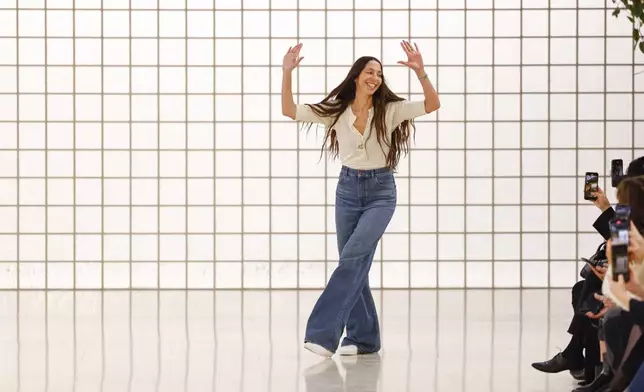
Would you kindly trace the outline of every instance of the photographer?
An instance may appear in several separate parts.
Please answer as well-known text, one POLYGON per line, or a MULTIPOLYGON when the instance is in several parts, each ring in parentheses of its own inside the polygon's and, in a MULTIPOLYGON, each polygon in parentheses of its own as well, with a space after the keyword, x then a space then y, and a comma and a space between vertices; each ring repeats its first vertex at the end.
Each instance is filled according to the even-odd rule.
POLYGON ((618 203, 630 206, 630 214, 617 217, 613 230, 612 238, 607 245, 607 256, 611 267, 607 272, 602 288, 604 293, 616 306, 605 314, 603 330, 607 348, 606 358, 608 366, 604 366, 604 374, 607 367, 614 376, 599 382, 593 382, 598 387, 591 390, 605 392, 624 391, 644 360, 644 341, 641 337, 644 324, 644 305, 641 301, 644 296, 644 287, 639 283, 644 281, 644 270, 641 266, 644 255, 644 239, 641 234, 644 228, 644 176, 628 178, 618 185, 618 203), (614 264, 615 246, 612 242, 628 236, 628 241, 620 246, 626 264, 614 264), (622 228, 619 221, 624 222, 622 228), (613 279, 615 273, 618 279, 613 279))
MULTIPOLYGON (((598 188, 598 191, 592 194, 596 199, 592 201, 602 212, 593 224, 593 226, 602 237, 607 240, 610 238, 610 230, 609 223, 615 216, 615 211, 601 188, 598 188)), ((613 181, 617 187, 623 179, 641 176, 644 175, 644 156, 631 161, 628 167, 625 175, 620 178, 614 178, 613 181)))
MULTIPOLYGON (((582 272, 583 279, 575 284, 572 289, 572 297, 573 317, 567 332, 572 336, 566 348, 549 360, 531 364, 535 369, 548 373, 557 373, 562 371, 569 370, 574 378, 582 381, 581 385, 585 385, 594 380, 600 366, 600 346, 597 331, 596 318, 587 317, 599 310, 602 304, 594 294, 600 292, 603 278, 607 268, 601 262, 606 259, 605 250, 602 244, 590 259, 599 263, 596 267, 590 264, 582 272)), ((595 195, 594 203, 602 212, 593 225, 598 232, 607 240, 610 235, 608 228, 609 216, 614 215, 614 211, 611 206, 603 191, 599 188, 595 195)))
MULTIPOLYGON (((593 319, 599 319, 598 335, 603 366, 601 371, 590 384, 578 388, 573 392, 591 392, 603 390, 613 379, 613 364, 621 359, 620 353, 624 350, 617 349, 617 361, 613 352, 607 349, 604 339, 605 330, 611 330, 628 328, 630 324, 623 326, 622 313, 621 309, 615 306, 611 299, 601 295, 595 294, 596 299, 603 302, 603 308, 595 314, 589 311, 588 318, 593 319)), ((600 188, 594 203, 602 210, 602 214, 594 224, 595 229, 606 238, 610 238, 610 222, 616 215, 615 211, 609 204, 600 188)), ((631 199, 624 195, 624 187, 619 188, 622 179, 634 178, 644 174, 644 156, 632 161, 629 166, 626 175, 621 178, 613 178, 613 183, 618 186, 618 198, 623 203, 628 203, 631 199)), ((644 246, 638 246, 638 239, 642 238, 636 228, 631 234, 631 248, 634 255, 642 252, 638 249, 644 246)))
MULTIPOLYGON (((557 373, 568 369, 576 380, 584 380, 576 391, 597 391, 612 379, 612 374, 606 370, 607 365, 605 358, 606 349, 603 339, 603 327, 601 323, 602 319, 612 305, 611 301, 599 295, 606 271, 606 267, 602 266, 606 259, 605 248, 601 245, 590 259, 595 265, 588 263, 582 271, 583 280, 579 281, 573 286, 572 293, 573 318, 569 327, 568 331, 572 336, 566 349, 547 361, 531 364, 535 369, 549 373, 557 373), (585 349, 585 358, 583 354, 585 349)), ((610 237, 609 221, 615 216, 615 212, 602 189, 598 188, 594 195, 593 203, 600 209, 601 214, 592 225, 607 241, 610 237)), ((644 156, 632 161, 629 166, 625 178, 632 177, 644 174, 644 156)), ((621 178, 616 178, 614 182, 619 182, 621 178)))

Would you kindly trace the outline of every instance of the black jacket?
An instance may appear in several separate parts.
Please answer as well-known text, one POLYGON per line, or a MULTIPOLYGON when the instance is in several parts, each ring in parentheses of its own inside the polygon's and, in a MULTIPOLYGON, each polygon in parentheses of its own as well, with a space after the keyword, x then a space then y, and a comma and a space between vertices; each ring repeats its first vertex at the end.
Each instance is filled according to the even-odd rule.
POLYGON ((610 239, 610 229, 609 224, 611 219, 615 216, 614 208, 610 207, 604 211, 596 220, 593 225, 597 232, 606 240, 610 239))

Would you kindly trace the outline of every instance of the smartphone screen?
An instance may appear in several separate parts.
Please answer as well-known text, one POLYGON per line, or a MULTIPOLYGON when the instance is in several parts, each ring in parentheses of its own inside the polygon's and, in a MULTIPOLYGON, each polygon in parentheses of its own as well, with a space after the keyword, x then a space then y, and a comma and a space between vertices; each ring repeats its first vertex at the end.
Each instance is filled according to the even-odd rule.
POLYGON ((615 216, 619 218, 626 219, 628 220, 630 216, 631 209, 629 205, 616 204, 615 207, 615 216))
POLYGON ((623 275, 626 282, 629 280, 629 259, 628 255, 629 239, 629 220, 617 216, 615 219, 611 220, 610 225, 611 235, 612 251, 614 262, 612 263, 613 271, 613 278, 616 282, 618 275, 623 275))
POLYGON ((585 200, 596 200, 596 197, 591 194, 597 191, 598 187, 598 173, 587 172, 585 176, 584 197, 585 200))
POLYGON ((628 219, 617 218, 611 222, 611 235, 612 245, 613 251, 616 247, 624 245, 628 247, 629 241, 628 219))
POLYGON ((612 187, 617 187, 623 176, 623 160, 621 159, 615 159, 611 161, 611 183, 612 187))

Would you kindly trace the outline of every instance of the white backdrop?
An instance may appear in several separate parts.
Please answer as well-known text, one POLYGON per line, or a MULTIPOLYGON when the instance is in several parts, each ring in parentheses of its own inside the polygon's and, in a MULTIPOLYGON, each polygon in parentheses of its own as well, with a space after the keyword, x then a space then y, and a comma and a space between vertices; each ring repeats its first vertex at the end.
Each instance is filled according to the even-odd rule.
POLYGON ((427 72, 441 95, 441 110, 418 119, 414 149, 398 171, 399 206, 371 269, 373 288, 494 287, 568 287, 578 278, 579 257, 591 255, 602 239, 590 226, 600 211, 582 199, 583 173, 599 171, 602 186, 615 201, 608 177, 611 159, 644 155, 644 75, 632 75, 644 67, 644 55, 633 53, 629 22, 611 17, 612 2, 599 0, 214 0, 89 0, 0 0, 0 289, 142 288, 321 288, 337 263, 333 208, 338 162, 319 160, 321 134, 299 132, 296 124, 280 114, 281 58, 289 46, 303 41, 303 61, 293 80, 298 102, 315 102, 340 81, 356 57, 369 54, 382 58, 386 80, 401 97, 422 99, 420 83, 396 61, 404 59, 399 40, 412 39, 423 52, 427 72))

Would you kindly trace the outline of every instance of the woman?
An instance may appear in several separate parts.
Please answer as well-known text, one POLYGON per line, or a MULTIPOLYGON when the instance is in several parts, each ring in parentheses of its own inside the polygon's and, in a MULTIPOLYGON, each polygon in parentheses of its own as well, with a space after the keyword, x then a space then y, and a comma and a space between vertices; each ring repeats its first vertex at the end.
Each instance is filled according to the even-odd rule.
POLYGON ((353 355, 380 351, 380 337, 377 313, 368 283, 368 275, 378 242, 386 229, 394 213, 397 197, 395 180, 393 174, 401 153, 408 151, 410 131, 413 119, 440 108, 439 98, 425 72, 422 57, 416 46, 404 40, 401 44, 408 61, 398 61, 415 72, 423 88, 424 101, 409 102, 393 94, 384 81, 381 62, 372 57, 362 57, 355 62, 345 79, 327 97, 317 104, 294 104, 291 86, 291 73, 303 59, 300 55, 302 43, 289 49, 283 60, 282 111, 285 116, 306 124, 318 123, 326 126, 324 141, 334 157, 340 156, 342 166, 336 191, 335 212, 339 264, 313 309, 308 321, 305 334, 305 348, 323 357, 331 357, 336 351, 343 355, 353 355), (337 350, 345 326, 348 334, 337 350))
POLYGON ((612 239, 607 242, 606 253, 611 268, 607 269, 603 282, 602 290, 604 294, 603 300, 606 307, 601 313, 605 313, 603 321, 603 339, 605 343, 605 354, 603 370, 593 382, 586 387, 578 388, 575 392, 597 391, 599 390, 609 392, 623 390, 637 370, 644 357, 644 342, 638 337, 639 329, 644 323, 644 308, 640 299, 644 298, 644 288, 641 284, 644 280, 642 264, 644 257, 644 239, 640 233, 644 225, 644 176, 637 176, 623 179, 617 189, 617 197, 620 204, 627 205, 631 208, 628 252, 630 276, 627 283, 621 275, 617 279, 613 279, 612 268, 613 262, 612 239))

